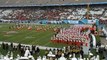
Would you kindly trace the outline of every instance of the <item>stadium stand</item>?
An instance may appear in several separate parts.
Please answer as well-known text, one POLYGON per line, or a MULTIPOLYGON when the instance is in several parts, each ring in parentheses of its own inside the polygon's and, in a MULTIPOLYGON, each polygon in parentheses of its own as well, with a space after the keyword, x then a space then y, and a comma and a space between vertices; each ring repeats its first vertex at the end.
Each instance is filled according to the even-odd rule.
MULTIPOLYGON (((15 8, 11 9, 0 9, 0 17, 1 19, 10 20, 81 20, 86 18, 87 16, 87 9, 84 7, 76 7, 78 8, 74 7, 55 7, 53 8, 31 8, 33 9, 28 8, 20 9, 21 8, 13 9, 15 8)), ((105 20, 106 18, 106 13, 107 15, 106 10, 106 8, 98 7, 97 8, 93 7, 94 8, 90 8, 89 15, 89 19, 91 20, 100 19, 105 20)))

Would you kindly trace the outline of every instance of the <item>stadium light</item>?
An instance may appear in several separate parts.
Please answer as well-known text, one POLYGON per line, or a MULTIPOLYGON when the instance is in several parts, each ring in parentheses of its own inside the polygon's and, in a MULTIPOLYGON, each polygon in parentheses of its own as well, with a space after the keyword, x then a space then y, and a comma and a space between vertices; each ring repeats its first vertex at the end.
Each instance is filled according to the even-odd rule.
MULTIPOLYGON (((87 1, 87 13, 86 11, 87 15, 86 13, 86 19, 89 19, 89 15, 90 9, 90 2, 92 1, 88 0, 87 1)), ((81 0, 75 0, 77 2, 81 0)))
POLYGON ((76 0, 74 1, 78 1, 80 0, 76 0))
POLYGON ((87 0, 87 13, 86 18, 89 19, 89 15, 90 9, 90 0, 87 0))

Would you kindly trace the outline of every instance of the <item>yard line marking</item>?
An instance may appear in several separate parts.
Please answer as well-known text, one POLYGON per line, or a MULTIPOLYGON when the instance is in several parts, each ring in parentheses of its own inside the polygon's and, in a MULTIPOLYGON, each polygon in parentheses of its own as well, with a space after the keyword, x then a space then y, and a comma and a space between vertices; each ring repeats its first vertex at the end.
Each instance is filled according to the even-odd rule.
POLYGON ((44 45, 46 45, 50 44, 50 42, 49 42, 44 45))

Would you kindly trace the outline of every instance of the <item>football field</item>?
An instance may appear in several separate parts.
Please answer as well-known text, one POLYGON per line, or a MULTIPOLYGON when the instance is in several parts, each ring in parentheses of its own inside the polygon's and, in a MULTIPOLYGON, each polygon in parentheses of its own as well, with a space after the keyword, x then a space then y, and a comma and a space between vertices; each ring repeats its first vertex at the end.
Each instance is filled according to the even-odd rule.
POLYGON ((51 38, 55 33, 53 30, 56 28, 64 27, 68 27, 70 26, 65 24, 61 25, 60 24, 56 25, 52 24, 54 25, 47 24, 49 25, 43 25, 29 24, 19 24, 22 25, 27 25, 27 27, 25 27, 18 29, 16 27, 15 28, 16 24, 7 24, 1 23, 0 26, 0 41, 7 42, 11 42, 24 44, 37 45, 43 46, 54 47, 62 47, 67 45, 63 44, 60 44, 51 42, 51 38), (43 31, 45 30, 36 31, 37 26, 38 27, 41 27, 47 30, 43 31), (32 28, 32 29, 29 30, 28 27, 29 26, 33 27, 32 28), (10 28, 11 27, 13 28, 10 28))

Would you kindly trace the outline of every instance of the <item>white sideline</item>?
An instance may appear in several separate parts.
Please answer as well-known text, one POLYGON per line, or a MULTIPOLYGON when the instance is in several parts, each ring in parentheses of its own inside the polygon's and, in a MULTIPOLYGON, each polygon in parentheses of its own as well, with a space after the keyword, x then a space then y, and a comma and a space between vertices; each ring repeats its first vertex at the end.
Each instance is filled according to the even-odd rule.
MULTIPOLYGON (((48 49, 48 50, 50 49, 54 50, 52 49, 60 49, 62 48, 50 47, 43 46, 37 45, 34 46, 38 47, 43 50, 48 49)), ((23 46, 29 46, 31 49, 32 45, 26 44, 25 44, 20 44, 23 46)), ((9 46, 11 44, 11 42, 4 42, 0 41, 0 45, 3 43, 8 43, 9 46)), ((18 45, 20 43, 13 43, 13 45, 18 45)))

